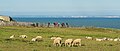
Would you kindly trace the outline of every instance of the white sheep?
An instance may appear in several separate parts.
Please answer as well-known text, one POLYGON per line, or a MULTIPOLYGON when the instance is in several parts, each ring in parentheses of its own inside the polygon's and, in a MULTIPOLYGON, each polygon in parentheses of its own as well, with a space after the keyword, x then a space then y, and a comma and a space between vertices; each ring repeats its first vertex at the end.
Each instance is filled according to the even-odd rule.
POLYGON ((42 36, 36 36, 36 41, 40 41, 43 40, 42 36))
POLYGON ((103 41, 105 39, 96 38, 96 41, 103 41))
POLYGON ((15 38, 15 35, 11 35, 13 36, 10 36, 10 40, 11 39, 15 38))
POLYGON ((113 41, 113 39, 111 38, 106 39, 109 41, 113 41))
POLYGON ((62 38, 60 37, 51 37, 51 40, 53 40, 53 45, 57 46, 61 46, 62 45, 61 42, 62 38))
POLYGON ((65 46, 69 46, 70 47, 72 45, 73 39, 68 39, 66 40, 65 41, 65 46))
POLYGON ((36 41, 41 41, 42 40, 42 36, 36 36, 34 39, 33 37, 31 41, 35 42, 36 41))
POLYGON ((21 35, 18 37, 23 38, 27 38, 27 35, 21 35))
POLYGON ((119 38, 116 38, 112 41, 119 41, 119 38))
POLYGON ((103 40, 107 40, 106 36, 105 38, 104 36, 103 40))
POLYGON ((34 42, 38 40, 36 38, 32 38, 31 42, 32 41, 34 42))
POLYGON ((61 39, 56 39, 58 38, 54 39, 53 44, 53 45, 57 46, 61 46, 61 39))
POLYGON ((74 45, 77 46, 81 46, 81 39, 75 39, 72 44, 73 47, 74 45))
POLYGON ((94 38, 90 37, 87 37, 86 35, 86 39, 92 40, 94 38))

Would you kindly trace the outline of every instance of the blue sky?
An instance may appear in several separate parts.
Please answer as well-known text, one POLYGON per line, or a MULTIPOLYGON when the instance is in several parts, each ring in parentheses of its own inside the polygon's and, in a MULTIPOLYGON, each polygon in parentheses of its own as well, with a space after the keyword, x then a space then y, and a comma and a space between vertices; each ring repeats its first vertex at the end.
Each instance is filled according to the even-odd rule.
POLYGON ((106 14, 110 15, 114 14, 112 15, 119 15, 120 11, 120 0, 0 0, 0 12, 1 12, 0 14, 8 14, 13 13, 13 15, 26 14, 26 15, 29 14, 33 14, 33 15, 35 14, 40 15, 38 14, 43 15, 48 15, 46 14, 51 15, 56 15, 54 14, 58 15, 56 14, 61 15, 72 15, 70 14, 77 15, 108 15, 106 14))

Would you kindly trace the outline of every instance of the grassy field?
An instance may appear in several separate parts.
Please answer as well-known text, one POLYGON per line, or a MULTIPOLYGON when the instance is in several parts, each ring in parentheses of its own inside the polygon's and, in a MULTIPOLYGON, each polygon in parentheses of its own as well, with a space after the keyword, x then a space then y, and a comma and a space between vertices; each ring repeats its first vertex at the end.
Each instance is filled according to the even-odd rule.
POLYGON ((120 51, 120 41, 116 42, 112 41, 106 41, 98 42, 94 40, 86 40, 85 37, 87 36, 91 36, 95 38, 101 38, 105 37, 112 38, 120 37, 120 30, 114 29, 97 28, 44 28, 28 27, 0 27, 0 51, 120 51), (83 45, 85 46, 77 47, 57 47, 52 45, 52 40, 50 40, 50 36, 51 37, 54 36, 59 36, 63 38, 63 41, 68 38, 74 38, 72 39, 81 38, 82 40, 82 45, 83 45), (39 42, 30 42, 32 38, 36 37, 37 36, 39 35, 43 37, 43 41, 39 42), (21 35, 24 34, 28 36, 28 38, 24 39, 19 38, 18 36, 21 35), (15 39, 11 40, 9 40, 9 37, 14 34, 15 35, 15 39))

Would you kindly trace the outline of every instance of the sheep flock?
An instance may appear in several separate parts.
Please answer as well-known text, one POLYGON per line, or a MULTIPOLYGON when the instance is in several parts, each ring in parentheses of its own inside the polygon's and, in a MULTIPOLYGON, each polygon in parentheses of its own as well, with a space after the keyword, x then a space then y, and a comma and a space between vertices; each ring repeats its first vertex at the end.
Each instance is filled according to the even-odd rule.
MULTIPOLYGON (((78 46, 76 47, 82 46, 82 41, 84 41, 86 39, 87 40, 89 40, 100 41, 98 42, 103 41, 120 41, 120 40, 119 36, 118 38, 109 38, 105 37, 101 38, 97 38, 93 37, 95 38, 88 36, 84 37, 84 39, 82 38, 68 38, 63 40, 63 38, 58 36, 53 36, 48 39, 50 39, 52 44, 54 45, 52 46, 58 46, 63 47, 61 46, 70 47, 78 46)), ((30 42, 35 42, 44 41, 43 37, 41 36, 37 36, 32 38, 31 38, 30 42)), ((8 38, 10 39, 14 39, 14 38, 18 37, 22 39, 26 39, 30 36, 24 35, 20 35, 18 36, 12 35, 8 38)), ((83 44, 84 44, 85 43, 83 43, 83 44)))

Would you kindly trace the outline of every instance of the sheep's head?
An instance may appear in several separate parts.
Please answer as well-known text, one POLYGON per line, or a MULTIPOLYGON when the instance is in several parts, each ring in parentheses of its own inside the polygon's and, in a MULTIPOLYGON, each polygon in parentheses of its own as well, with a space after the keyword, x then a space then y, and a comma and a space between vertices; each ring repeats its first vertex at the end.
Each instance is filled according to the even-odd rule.
POLYGON ((51 40, 53 40, 57 38, 58 37, 51 37, 51 40))

